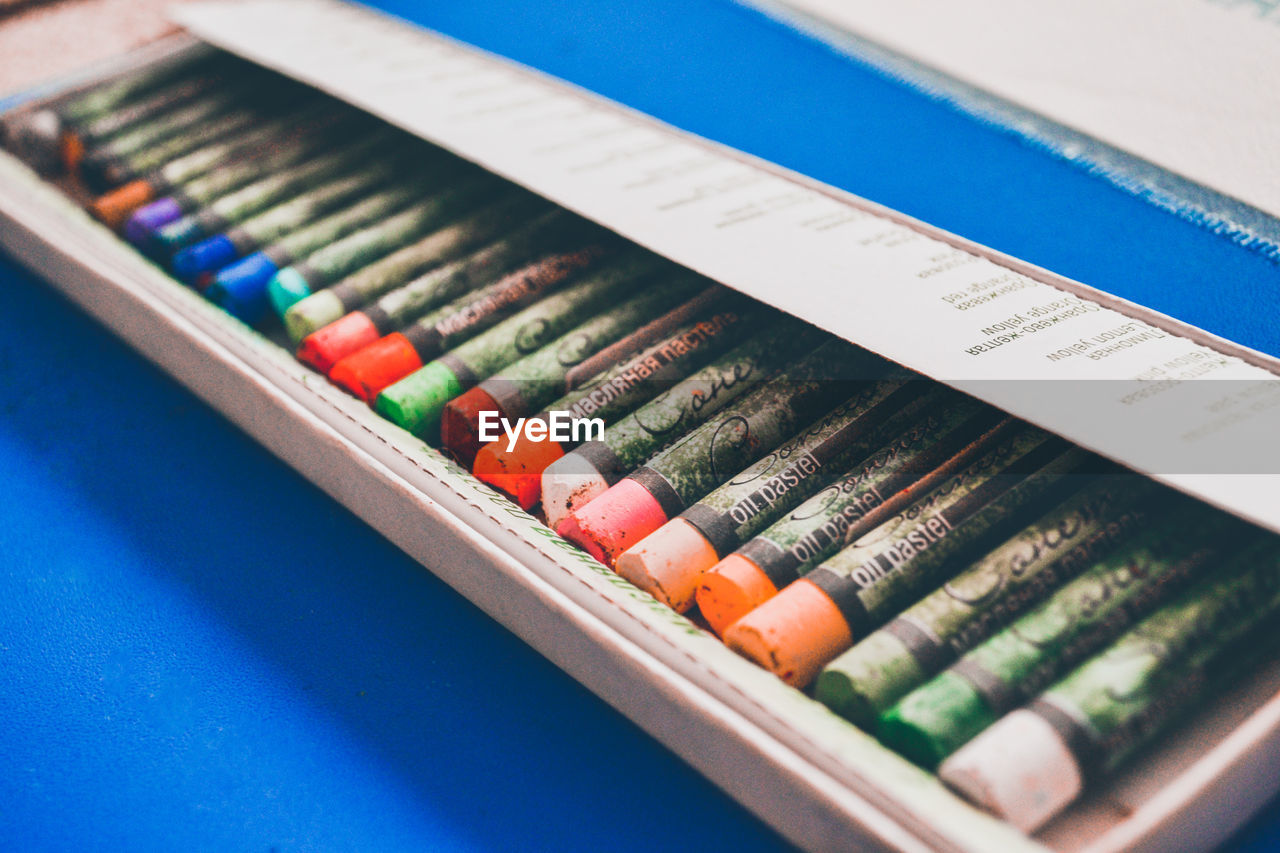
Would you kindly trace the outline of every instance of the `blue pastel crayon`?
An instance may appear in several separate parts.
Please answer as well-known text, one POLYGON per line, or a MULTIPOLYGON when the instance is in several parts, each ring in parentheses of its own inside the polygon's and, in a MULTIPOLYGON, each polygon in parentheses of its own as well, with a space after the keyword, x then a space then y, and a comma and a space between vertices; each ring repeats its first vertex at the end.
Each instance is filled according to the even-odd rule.
MULTIPOLYGON (((270 308, 267 284, 278 271, 353 232, 394 213, 424 196, 441 177, 437 175, 421 177, 384 190, 351 206, 313 222, 262 249, 246 255, 216 272, 205 295, 242 321, 252 324, 264 319, 270 308)), ((235 250, 235 244, 224 236, 226 243, 220 243, 217 238, 198 244, 211 256, 225 257, 228 248, 235 250)))

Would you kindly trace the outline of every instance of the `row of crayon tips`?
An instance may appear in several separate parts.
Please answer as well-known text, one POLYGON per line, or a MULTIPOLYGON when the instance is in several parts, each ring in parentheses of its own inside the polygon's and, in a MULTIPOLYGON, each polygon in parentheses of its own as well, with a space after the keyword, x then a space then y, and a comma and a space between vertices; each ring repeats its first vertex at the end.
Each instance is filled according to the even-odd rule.
POLYGON ((281 322, 301 361, 457 462, 656 599, 700 622, 734 650, 821 701, 977 803, 1030 832, 1265 655, 1280 607, 1280 549, 1275 538, 1104 462, 1075 446, 670 263, 461 160, 319 95, 221 54, 195 50, 143 67, 25 115, 15 135, 32 151, 52 149, 98 194, 89 209, 141 250, 247 323, 281 322))

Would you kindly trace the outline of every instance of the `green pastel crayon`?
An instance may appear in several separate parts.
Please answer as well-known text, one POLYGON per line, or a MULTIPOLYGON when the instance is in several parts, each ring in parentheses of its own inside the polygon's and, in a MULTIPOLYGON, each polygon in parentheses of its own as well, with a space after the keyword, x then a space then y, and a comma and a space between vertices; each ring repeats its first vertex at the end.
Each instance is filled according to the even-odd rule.
POLYGON ((537 252, 551 250, 570 239, 586 239, 597 227, 564 210, 552 208, 532 196, 519 195, 483 209, 402 250, 291 306, 284 316, 286 328, 299 348, 299 358, 326 373, 339 359, 399 329, 430 310, 499 277, 519 263, 531 261, 537 252))
POLYGON ((963 395, 939 390, 940 402, 924 410, 894 438, 848 469, 842 476, 725 557, 701 576, 695 593, 700 613, 720 636, 728 626, 821 563, 961 470, 985 451, 1013 425, 997 411, 963 395))
POLYGON ((680 613, 692 608, 701 576, 731 552, 846 471, 848 467, 950 395, 942 387, 901 369, 865 388, 687 508, 622 553, 615 562, 618 573, 680 613))
MULTIPOLYGON (((210 148, 226 150, 226 156, 212 169, 195 174, 172 175, 165 166, 155 174, 160 178, 159 192, 171 193, 183 214, 210 204, 222 197, 253 182, 301 163, 309 157, 345 144, 354 134, 375 132, 369 119, 344 109, 323 105, 317 107, 314 115, 289 116, 272 122, 260 131, 253 131, 241 137, 210 148)), ((193 152, 190 158, 198 159, 203 152, 193 152)))
POLYGON ((75 125, 86 123, 119 110, 129 102, 148 96, 160 88, 171 85, 185 77, 218 72, 225 66, 238 61, 203 44, 192 46, 112 77, 91 87, 85 92, 73 95, 70 99, 56 108, 64 123, 75 125))
POLYGON ((1136 474, 1105 475, 1056 507, 828 664, 817 679, 814 696, 833 710, 865 729, 873 726, 878 716, 962 655, 1101 558, 1146 524, 1159 508, 1150 504, 1159 487, 1136 474))
POLYGON ((410 375, 449 350, 509 317, 571 281, 588 269, 601 265, 618 250, 616 241, 592 243, 544 256, 501 277, 496 281, 426 314, 404 327, 336 361, 328 371, 329 380, 370 404, 382 390, 410 375))
POLYGON ((323 189, 330 183, 370 167, 363 164, 367 161, 386 157, 406 143, 403 133, 383 126, 331 153, 309 159, 317 147, 304 141, 289 151, 283 171, 275 171, 272 157, 261 162, 249 161, 227 169, 228 176, 220 178, 213 175, 183 187, 183 194, 189 201, 185 206, 199 208, 162 226, 155 235, 155 249, 160 254, 170 258, 186 247, 215 235, 311 190, 323 189), (233 183, 235 187, 225 187, 224 183, 233 183))
POLYGON ((879 403, 907 384, 903 373, 885 379, 890 367, 881 359, 844 341, 832 340, 822 344, 784 372, 659 453, 589 503, 573 511, 556 529, 560 534, 607 565, 614 566, 618 556, 743 469, 788 440, 831 406, 831 400, 845 400, 856 395, 855 409, 865 404, 864 394, 879 403))
POLYGON ((199 129, 228 112, 238 112, 237 108, 244 99, 244 93, 237 90, 224 90, 172 111, 109 139, 85 155, 79 164, 82 176, 92 189, 103 190, 110 186, 110 171, 113 165, 147 149, 156 150, 174 138, 186 141, 199 137, 199 129))
POLYGON ((182 198, 184 186, 212 172, 221 172, 240 161, 258 159, 297 136, 319 134, 339 126, 351 117, 351 112, 335 109, 329 104, 318 105, 259 124, 243 132, 231 134, 223 139, 200 147, 133 179, 96 199, 90 206, 92 214, 115 229, 123 226, 123 234, 127 240, 145 251, 149 249, 153 235, 158 228, 180 217, 185 211, 182 198), (156 203, 157 196, 165 197, 156 203))
MULTIPOLYGON (((406 177, 397 183, 334 212, 309 222, 302 227, 220 269, 214 276, 206 295, 229 312, 248 323, 256 322, 269 314, 268 284, 272 276, 282 268, 397 212, 437 189, 446 176, 442 171, 427 169, 406 177)), ((228 232, 225 238, 240 250, 253 245, 252 239, 244 240, 244 234, 237 228, 228 232)))
POLYGON ((531 353, 617 299, 639 280, 653 276, 670 264, 647 251, 632 249, 571 285, 555 292, 458 346, 401 380, 384 389, 375 399, 375 409, 386 418, 417 435, 433 440, 438 436, 441 413, 448 402, 479 382, 522 357, 531 353))
POLYGON ((134 175, 150 181, 154 193, 164 193, 183 185, 239 157, 270 149, 281 141, 281 137, 296 126, 308 134, 326 129, 349 115, 328 103, 311 105, 273 119, 255 121, 254 126, 203 145, 187 153, 149 169, 137 168, 134 175))
POLYGON ((573 389, 527 420, 547 424, 547 440, 529 439, 527 425, 523 435, 486 445, 478 452, 473 470, 476 477, 508 495, 524 509, 531 509, 540 499, 542 473, 548 465, 592 436, 574 436, 572 421, 610 425, 744 339, 750 330, 759 328, 773 310, 715 284, 682 305, 638 329, 575 366, 564 376, 564 386, 573 389))
POLYGON ((911 602, 962 569, 966 559, 1066 487, 1067 475, 1094 459, 1088 453, 1033 427, 1021 426, 975 461, 890 520, 885 521, 730 626, 723 635, 727 645, 795 686, 807 686, 829 662, 911 602))
POLYGON ((1036 830, 1072 802, 1089 786, 1115 771, 1172 724, 1274 654, 1280 603, 1280 554, 1274 537, 1268 536, 1144 620, 1026 706, 1007 715, 945 761, 938 772, 943 781, 966 798, 1028 832, 1036 830))
POLYGON ((1211 564, 1218 564, 1221 549, 1205 544, 1215 540, 1232 542, 1240 532, 1230 530, 1230 517, 1199 506, 1186 506, 1112 553, 908 695, 879 717, 876 733, 884 743, 920 765, 932 768, 1008 712, 1037 695, 1053 681, 1104 646, 1211 564))
POLYGON ((442 414, 441 447, 469 470, 483 441, 481 418, 484 414, 516 420, 551 400, 563 389, 565 378, 575 366, 633 330, 646 324, 679 302, 686 301, 707 285, 706 280, 688 272, 677 272, 639 286, 637 294, 595 315, 534 352, 510 364, 448 403, 442 414))
MULTIPOLYGON (((529 194, 517 194, 486 207, 350 275, 331 287, 306 297, 285 311, 285 327, 299 346, 310 335, 355 314, 360 316, 344 323, 349 327, 358 321, 360 328, 342 331, 339 347, 322 355, 328 365, 313 365, 325 371, 338 359, 399 328, 429 310, 476 287, 480 282, 491 281, 521 261, 530 260, 538 249, 547 250, 547 236, 576 222, 579 235, 588 233, 584 221, 529 194)), ((308 341, 313 348, 319 341, 308 341)), ((300 351, 300 358, 311 363, 300 351)))
MULTIPOLYGON (((185 248, 173 256, 171 266, 175 276, 192 283, 203 274, 213 272, 262 247, 283 239, 374 192, 378 196, 394 193, 396 198, 402 197, 391 183, 403 170, 408 152, 402 150, 397 157, 385 159, 335 178, 235 224, 221 233, 185 248)), ((421 192, 443 178, 444 163, 435 163, 433 168, 411 172, 405 177, 412 180, 426 179, 428 187, 415 187, 421 192)))
MULTIPOLYGON (((241 108, 227 111, 199 126, 177 133, 158 143, 140 151, 96 163, 96 184, 100 186, 116 187, 162 167, 166 164, 200 150, 211 142, 219 142, 260 124, 265 119, 258 109, 241 108)), ((190 168, 190 162, 178 166, 190 168)))
POLYGON ((69 122, 64 130, 76 135, 83 146, 89 151, 122 132, 145 121, 212 93, 215 89, 226 85, 236 72, 245 73, 247 68, 225 67, 219 70, 211 68, 206 72, 181 79, 151 92, 147 95, 109 113, 81 122, 69 122))
POLYGON ((266 117, 262 108, 241 108, 228 111, 202 125, 175 135, 154 146, 104 163, 100 168, 102 182, 115 187, 141 178, 153 181, 153 193, 183 184, 250 150, 261 150, 274 144, 279 136, 295 124, 304 132, 316 132, 347 114, 331 102, 308 96, 274 112, 284 114, 266 117))
POLYGON ((59 98, 38 109, 17 111, 0 117, 0 124, 7 146, 41 172, 50 173, 62 168, 75 168, 84 153, 84 147, 75 131, 77 127, 118 112, 127 111, 134 102, 146 99, 158 90, 190 78, 213 71, 218 63, 226 61, 226 55, 217 53, 203 45, 195 45, 115 75, 59 98))
POLYGON ((299 300, 374 262, 454 220, 503 192, 509 195, 523 194, 523 190, 514 190, 505 181, 486 173, 473 173, 451 182, 421 201, 378 223, 349 235, 308 255, 305 260, 281 269, 269 282, 269 294, 273 307, 280 316, 299 300))
POLYGON ((789 316, 781 316, 776 324, 699 370, 608 427, 602 439, 585 442, 548 466, 542 473, 541 496, 548 525, 555 529, 571 512, 601 494, 653 456, 721 411, 724 407, 761 384, 786 365, 789 360, 814 348, 828 336, 789 316))

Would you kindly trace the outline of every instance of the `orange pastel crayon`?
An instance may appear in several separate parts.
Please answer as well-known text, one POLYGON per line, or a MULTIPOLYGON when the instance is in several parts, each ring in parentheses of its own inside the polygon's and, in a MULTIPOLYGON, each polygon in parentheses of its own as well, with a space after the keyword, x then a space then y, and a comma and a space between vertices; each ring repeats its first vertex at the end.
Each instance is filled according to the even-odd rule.
POLYGON ((98 197, 90 204, 89 208, 92 215, 113 230, 119 230, 133 212, 156 197, 155 187, 145 179, 138 179, 125 184, 98 197))
POLYGON ((964 468, 1017 425, 995 409, 956 393, 928 410, 895 437, 850 468, 847 473, 721 559, 701 576, 695 596, 700 612, 717 634, 722 635, 728 626, 818 565, 964 468))
POLYGON ((733 477, 623 553, 617 560, 617 573, 681 613, 692 608, 700 576, 743 542, 825 486, 855 462, 945 398, 957 396, 934 383, 902 370, 895 375, 867 386, 733 477))
POLYGON ((1038 429, 1023 425, 970 465, 894 517, 880 525, 729 626, 724 633, 725 644, 797 687, 804 687, 833 659, 906 606, 967 566, 967 557, 1008 531, 1017 529, 1018 521, 1073 485, 1067 476, 1096 457, 1038 429))

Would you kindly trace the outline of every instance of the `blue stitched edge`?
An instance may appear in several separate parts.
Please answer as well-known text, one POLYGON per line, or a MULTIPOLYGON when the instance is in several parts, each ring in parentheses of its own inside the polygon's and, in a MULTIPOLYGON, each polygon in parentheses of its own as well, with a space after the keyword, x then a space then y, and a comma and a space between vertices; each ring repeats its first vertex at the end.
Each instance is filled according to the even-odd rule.
POLYGON ((862 65, 874 74, 907 86, 1003 134, 1019 138, 1022 142, 1103 180, 1128 193, 1271 260, 1280 263, 1280 220, 1250 205, 1209 188, 931 68, 776 0, 733 0, 739 4, 776 21, 862 65))

